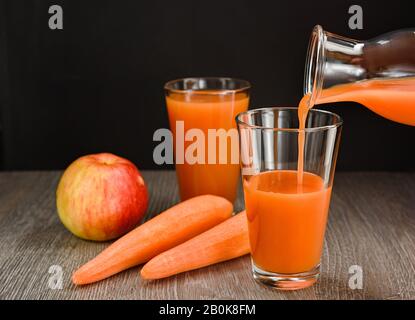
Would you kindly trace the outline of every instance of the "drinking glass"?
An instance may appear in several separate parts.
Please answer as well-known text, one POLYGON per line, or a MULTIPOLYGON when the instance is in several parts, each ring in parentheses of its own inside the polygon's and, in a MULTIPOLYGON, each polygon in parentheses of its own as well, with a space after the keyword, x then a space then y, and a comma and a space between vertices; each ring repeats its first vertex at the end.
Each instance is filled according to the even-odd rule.
POLYGON ((237 114, 248 109, 250 84, 244 80, 229 78, 211 78, 188 78, 170 81, 165 85, 166 101, 170 125, 173 135, 173 140, 176 170, 179 186, 181 200, 204 194, 211 194, 225 197, 233 203, 236 197, 237 186, 240 174, 239 167, 238 132, 234 120, 237 114))
POLYGON ((298 139, 300 134, 297 108, 283 107, 273 107, 252 110, 239 114, 236 119, 238 125, 240 140, 240 156, 246 212, 248 223, 253 275, 260 282, 276 288, 290 290, 302 288, 312 285, 318 277, 335 167, 342 127, 342 120, 338 115, 326 111, 310 109, 303 134, 305 138, 303 172, 299 177, 298 162, 303 160, 298 158, 298 139))

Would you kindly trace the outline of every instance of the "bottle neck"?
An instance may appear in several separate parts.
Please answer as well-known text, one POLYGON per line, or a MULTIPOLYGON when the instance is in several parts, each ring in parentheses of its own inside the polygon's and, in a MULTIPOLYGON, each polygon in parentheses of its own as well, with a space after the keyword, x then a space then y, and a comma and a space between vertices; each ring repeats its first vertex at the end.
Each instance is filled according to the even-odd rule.
POLYGON ((317 101, 321 91, 334 85, 355 82, 366 78, 366 70, 362 65, 364 43, 356 40, 343 37, 324 31, 321 26, 317 25, 313 30, 309 44, 306 61, 304 83, 304 94, 309 94, 310 98, 309 102, 310 106, 314 105, 317 101))

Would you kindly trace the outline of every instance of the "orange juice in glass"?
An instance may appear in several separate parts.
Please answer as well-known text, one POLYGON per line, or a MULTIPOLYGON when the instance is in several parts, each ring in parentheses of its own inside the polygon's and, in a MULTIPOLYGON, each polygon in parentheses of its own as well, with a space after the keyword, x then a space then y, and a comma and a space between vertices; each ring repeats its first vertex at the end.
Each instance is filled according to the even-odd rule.
POLYGON ((173 141, 175 153, 175 162, 181 200, 204 194, 212 194, 222 196, 233 202, 235 201, 240 172, 239 163, 238 137, 235 120, 237 114, 247 110, 249 102, 249 93, 250 85, 247 81, 229 78, 186 78, 168 82, 165 86, 166 100, 170 126, 173 134, 173 141))
POLYGON ((333 179, 342 126, 342 119, 333 113, 313 109, 309 111, 305 129, 299 130, 298 108, 264 108, 245 112, 237 116, 240 137, 241 165, 252 261, 253 278, 267 285, 280 289, 291 290, 303 288, 311 285, 318 279, 320 262, 332 188, 333 179), (304 140, 303 158, 299 159, 298 140, 301 135, 304 140), (298 161, 302 162, 303 172, 298 171, 298 161))

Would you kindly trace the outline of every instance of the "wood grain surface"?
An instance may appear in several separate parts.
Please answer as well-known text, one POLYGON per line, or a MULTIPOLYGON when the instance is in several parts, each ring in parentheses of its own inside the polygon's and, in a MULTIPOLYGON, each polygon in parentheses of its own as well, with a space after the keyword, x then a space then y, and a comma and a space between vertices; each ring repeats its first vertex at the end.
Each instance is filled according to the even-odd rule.
MULTIPOLYGON (((0 299, 415 299, 415 173, 337 173, 332 199, 320 280, 313 287, 298 291, 288 292, 275 291, 258 284, 252 279, 249 256, 244 257, 162 280, 147 282, 140 279, 137 267, 95 284, 76 288, 70 281, 71 273, 79 266, 99 253, 109 243, 95 243, 78 239, 66 230, 58 219, 55 206, 55 191, 61 172, 5 172, 0 174, 0 299), (349 286, 349 267, 359 265, 363 271, 363 288, 352 290, 349 286), (51 289, 49 285, 52 275, 49 271, 51 266, 60 266, 63 273, 62 289, 51 289)), ((164 171, 143 171, 150 190, 151 202, 146 219, 178 202, 178 192, 174 172, 164 171)), ((241 193, 235 208, 244 208, 241 193)))

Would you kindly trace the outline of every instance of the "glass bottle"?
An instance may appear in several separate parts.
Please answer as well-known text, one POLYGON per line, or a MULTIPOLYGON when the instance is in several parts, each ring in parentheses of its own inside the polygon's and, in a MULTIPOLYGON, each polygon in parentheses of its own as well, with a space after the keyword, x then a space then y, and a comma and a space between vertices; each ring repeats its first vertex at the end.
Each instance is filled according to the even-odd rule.
POLYGON ((306 62, 304 80, 304 93, 309 95, 309 106, 320 103, 343 101, 353 101, 361 103, 373 111, 391 120, 415 126, 415 29, 397 30, 366 41, 361 41, 340 36, 323 30, 322 26, 316 25, 313 29, 309 44, 306 62))

